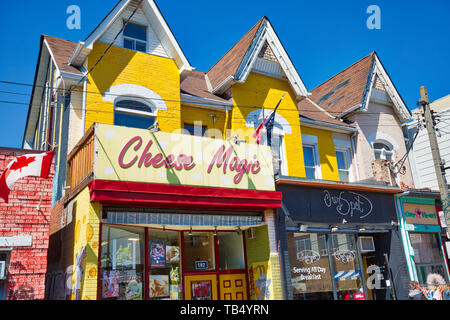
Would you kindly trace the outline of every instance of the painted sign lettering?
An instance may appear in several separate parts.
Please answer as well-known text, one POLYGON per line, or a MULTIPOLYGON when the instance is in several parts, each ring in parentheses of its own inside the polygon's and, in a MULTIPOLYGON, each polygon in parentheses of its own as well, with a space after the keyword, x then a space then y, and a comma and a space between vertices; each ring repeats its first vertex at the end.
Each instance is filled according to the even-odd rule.
POLYGON ((333 195, 329 190, 323 190, 324 196, 323 200, 326 206, 330 207, 334 206, 338 214, 345 216, 350 215, 351 218, 355 215, 360 215, 359 218, 362 219, 370 215, 373 209, 373 205, 371 201, 366 197, 358 193, 350 191, 342 191, 337 195, 333 195))
POLYGON ((297 252, 297 259, 303 261, 307 264, 311 264, 316 262, 320 260, 320 254, 317 252, 313 250, 305 250, 297 252))

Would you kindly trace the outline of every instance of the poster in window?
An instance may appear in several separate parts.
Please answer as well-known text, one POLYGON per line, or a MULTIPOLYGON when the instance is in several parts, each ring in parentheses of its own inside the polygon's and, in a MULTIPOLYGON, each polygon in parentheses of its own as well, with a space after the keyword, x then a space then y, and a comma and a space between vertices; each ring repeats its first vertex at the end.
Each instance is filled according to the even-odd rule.
POLYGON ((166 263, 166 246, 165 241, 159 240, 153 240, 155 241, 151 241, 150 252, 150 266, 153 267, 165 267, 166 263))
POLYGON ((193 300, 211 300, 212 298, 211 291, 212 293, 211 286, 211 281, 207 280, 209 281, 194 281, 191 283, 192 295, 193 300))
POLYGON ((128 283, 126 284, 125 297, 126 300, 138 300, 142 299, 142 282, 140 277, 130 277, 128 283))
POLYGON ((118 279, 119 275, 117 271, 112 270, 108 272, 106 269, 104 272, 103 270, 102 285, 102 297, 105 298, 117 298, 119 295, 119 283, 118 279))
POLYGON ((179 263, 180 261, 180 251, 178 246, 166 246, 166 259, 167 263, 179 263))
POLYGON ((149 294, 150 298, 156 298, 169 297, 169 276, 167 275, 150 275, 149 281, 149 285, 150 289, 149 294))

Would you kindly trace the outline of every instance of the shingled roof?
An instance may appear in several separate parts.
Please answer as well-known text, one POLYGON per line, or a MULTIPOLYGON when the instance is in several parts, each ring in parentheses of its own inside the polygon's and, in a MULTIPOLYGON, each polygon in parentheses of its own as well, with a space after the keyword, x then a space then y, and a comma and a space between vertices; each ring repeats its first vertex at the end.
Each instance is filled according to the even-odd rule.
POLYGON ((267 17, 263 17, 219 60, 207 73, 209 79, 213 88, 215 88, 219 85, 226 79, 230 76, 235 74, 245 55, 255 37, 256 34, 261 24, 267 17))
POLYGON ((209 92, 207 86, 205 76, 205 72, 195 70, 190 72, 188 76, 182 79, 180 86, 182 94, 183 93, 189 94, 195 96, 206 99, 212 99, 221 102, 228 102, 228 101, 220 97, 209 92))
MULTIPOLYGON (((337 116, 357 105, 362 103, 369 78, 371 68, 375 52, 370 53, 370 54, 337 74, 311 91, 309 98, 333 116, 337 116)), ((299 111, 311 109, 311 103, 305 99, 298 103, 299 111)))
POLYGON ((44 35, 44 38, 49 46, 58 68, 61 71, 70 73, 78 75, 83 75, 81 71, 74 67, 68 64, 70 58, 73 53, 77 43, 70 41, 50 36, 44 35))

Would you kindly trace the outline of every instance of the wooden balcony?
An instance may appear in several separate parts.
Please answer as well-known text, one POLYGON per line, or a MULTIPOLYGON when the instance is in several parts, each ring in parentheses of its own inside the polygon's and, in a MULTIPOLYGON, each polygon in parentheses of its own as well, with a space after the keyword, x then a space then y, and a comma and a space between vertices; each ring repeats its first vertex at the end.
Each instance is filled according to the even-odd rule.
POLYGON ((67 165, 66 186, 69 187, 65 192, 71 193, 76 191, 77 187, 85 185, 83 182, 89 182, 93 175, 94 161, 94 126, 91 126, 84 136, 69 154, 67 160, 67 165))

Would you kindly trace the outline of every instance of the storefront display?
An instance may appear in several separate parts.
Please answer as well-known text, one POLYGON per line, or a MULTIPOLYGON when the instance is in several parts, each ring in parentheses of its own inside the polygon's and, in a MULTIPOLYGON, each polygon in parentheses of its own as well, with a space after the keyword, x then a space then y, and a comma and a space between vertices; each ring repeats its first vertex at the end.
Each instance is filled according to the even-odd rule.
POLYGON ((441 238, 442 228, 439 222, 435 195, 432 193, 410 191, 410 196, 398 197, 398 206, 400 214, 404 245, 406 255, 409 259, 409 273, 411 280, 417 281, 421 286, 429 286, 430 278, 434 276, 439 277, 444 284, 449 284, 449 275, 447 263, 445 257, 445 252, 444 245, 441 238))
POLYGON ((314 183, 290 177, 283 177, 277 181, 277 190, 283 192, 283 207, 278 213, 284 217, 279 230, 283 245, 282 251, 288 259, 284 260, 283 268, 287 283, 285 290, 288 299, 305 300, 380 300, 394 299, 408 294, 402 287, 407 287, 408 280, 398 276, 392 277, 392 267, 398 270, 406 269, 406 260, 402 251, 393 195, 401 191, 397 188, 349 184, 340 184, 329 182, 314 183))

